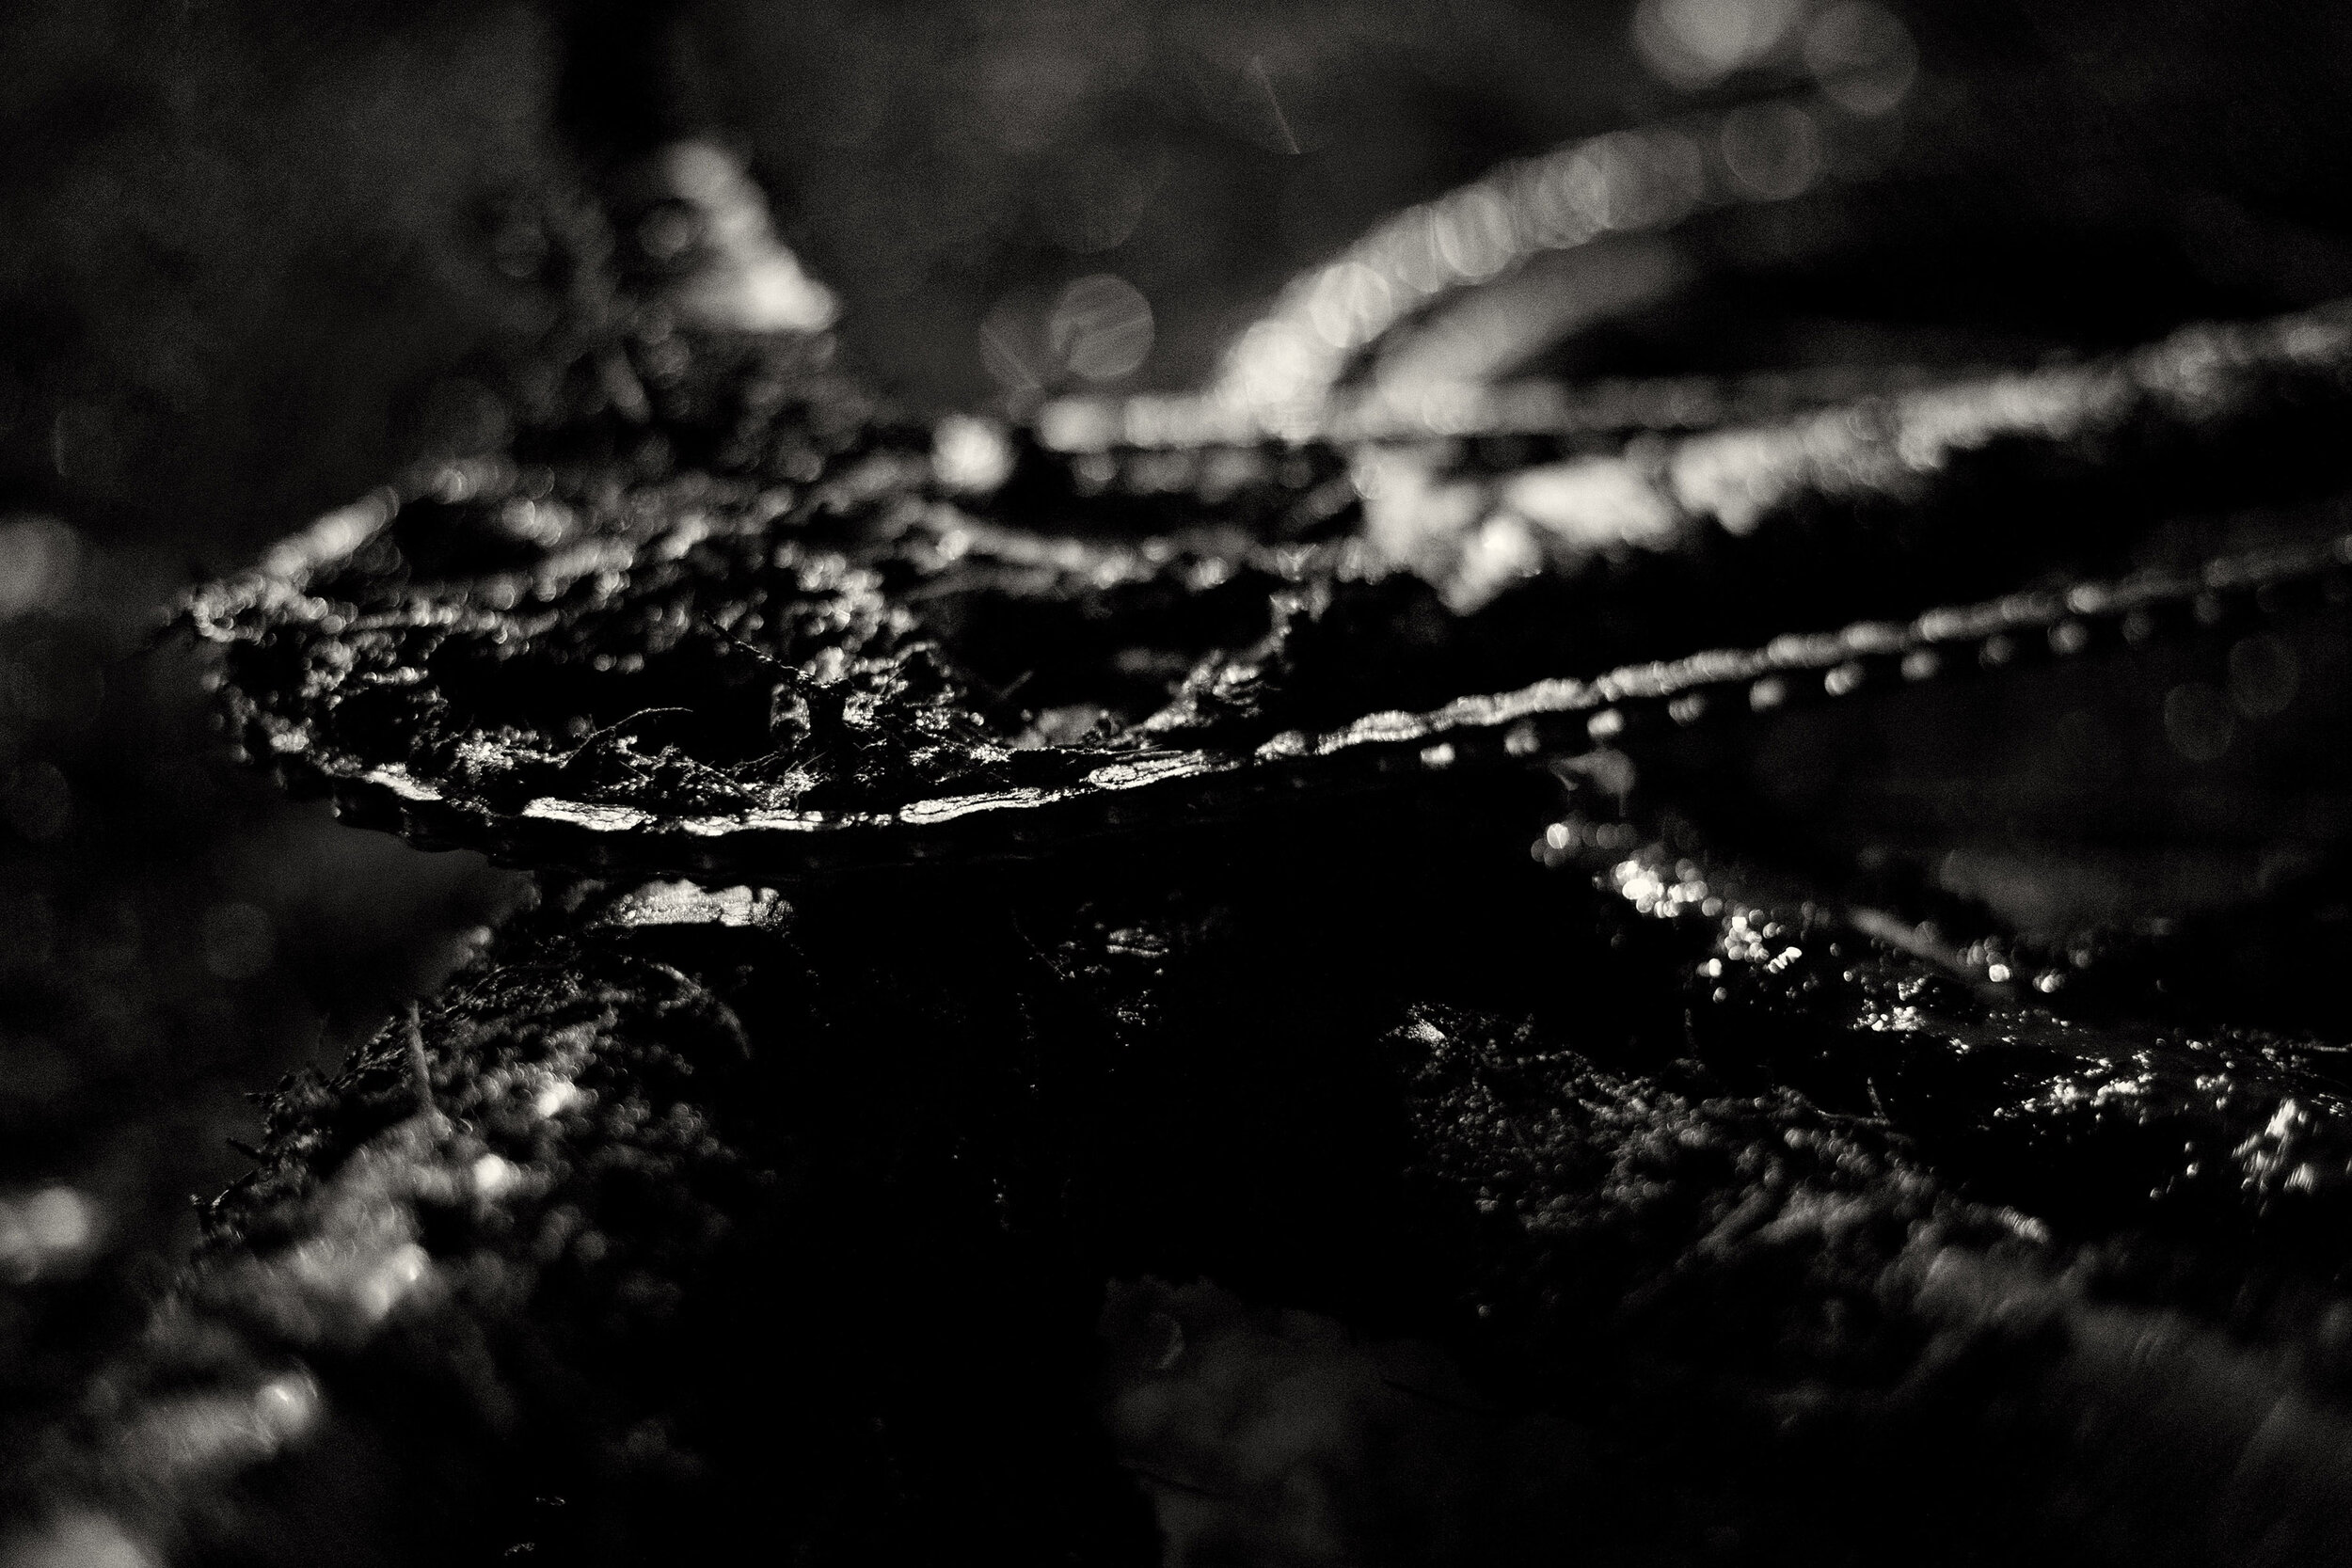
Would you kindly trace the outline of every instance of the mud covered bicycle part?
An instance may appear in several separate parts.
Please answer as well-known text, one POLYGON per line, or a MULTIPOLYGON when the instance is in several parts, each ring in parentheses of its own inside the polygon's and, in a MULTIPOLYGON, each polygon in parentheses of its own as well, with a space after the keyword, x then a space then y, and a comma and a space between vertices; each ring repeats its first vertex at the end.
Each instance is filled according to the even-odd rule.
POLYGON ((2344 563, 2328 507, 2261 508, 2342 483, 2332 435, 2351 398, 2352 322, 2334 309, 2252 326, 2195 329, 2118 360, 1971 382, 1598 457, 1407 486, 1372 448, 1343 526, 1296 542, 1249 509, 1200 500, 1188 529, 1136 537, 1078 503, 1027 519, 1018 497, 949 498, 925 457, 900 447, 847 448, 811 486, 694 473, 627 485, 594 468, 464 469, 438 493, 331 519, 254 574, 199 593, 186 619, 221 654, 224 699, 241 742, 298 787, 326 788, 357 818, 529 863, 785 878, 871 865, 1009 856, 1384 785, 1419 769, 1552 754, 1650 709, 1686 721, 1727 693, 1751 709, 1772 680, 1846 690, 1881 664, 1916 684, 2025 641, 2068 654, 2095 640, 2137 643, 2222 598, 2329 612, 2344 563), (1961 587, 2010 596, 1936 611, 1961 587))
MULTIPOLYGON (((1513 453, 1523 430, 1395 465, 1402 439, 1073 455, 1045 488, 944 498, 916 452, 847 436, 810 469, 710 441, 699 481, 660 460, 570 471, 548 445, 326 531, 199 606, 243 740, 285 775, 389 822, 533 861, 789 880, 791 896, 677 885, 599 905, 571 880, 437 1007, 278 1103, 264 1169, 216 1207, 210 1259, 113 1378, 86 1452, 202 1456, 90 1489, 141 1539, 303 1561, 406 1546, 623 1560, 743 1528, 819 1560, 919 1556, 936 1542, 1085 1555, 1061 1512, 1103 1468, 1037 1465, 1040 1401, 1082 1353, 1024 1338, 1100 1291, 1088 1267, 1018 1277, 1041 1237, 1113 1274, 1109 1410, 1120 1462, 1203 1513, 1248 1514, 1248 1492, 1149 1418, 1192 1399, 1233 1461, 1217 1326, 1194 1297, 1132 1276, 1199 1270, 1336 1334, 1415 1332, 1457 1358, 1515 1442, 1349 1472, 1367 1560, 1406 1539, 1660 1559, 2239 1562, 2342 1555, 2344 1077, 2328 1044, 2186 1026, 2157 1005, 2094 1025, 2045 1011, 2091 968, 1803 888, 1767 899, 1703 852, 1572 816, 1495 858, 1513 814, 1436 813, 1437 839, 1292 832, 1270 805, 1370 796, 1429 807, 1467 782, 1574 779, 1576 806, 1629 790, 1766 837, 1825 801, 1727 813, 1781 736, 1843 756, 1944 699, 2014 717, 2103 660, 2139 696, 2256 636, 2288 642, 2341 622, 2336 424, 2341 381, 2253 350, 2159 395, 2133 360, 2101 404, 2074 369, 1763 432, 1636 431, 1513 453), (1052 855, 904 893, 885 879, 803 874, 937 857, 962 864, 1204 822, 1249 827, 1143 874, 1052 855), (1768 499, 1746 533, 1653 459, 1707 454, 1768 499), (1174 525, 1108 504, 1119 487, 1163 496, 1174 525), (820 820, 758 843, 745 831, 770 810, 820 820)), ((1282 1558, 1235 1528, 1201 1556, 1282 1558)), ((2309 343, 2294 324, 2204 341, 2309 343)))

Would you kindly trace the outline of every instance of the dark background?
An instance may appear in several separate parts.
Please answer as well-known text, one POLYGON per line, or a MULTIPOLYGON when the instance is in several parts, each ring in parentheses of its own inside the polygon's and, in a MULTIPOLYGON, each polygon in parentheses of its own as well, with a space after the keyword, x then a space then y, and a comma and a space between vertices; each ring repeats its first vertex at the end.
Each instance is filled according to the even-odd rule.
MULTIPOLYGON (((172 541, 167 578, 193 554, 215 563, 377 482, 405 457, 497 438, 449 372, 482 345, 529 340, 550 308, 516 242, 516 217, 550 182, 575 175, 599 104, 559 102, 573 40, 645 10, 608 0, 302 7, 279 0, 23 0, 0 23, 0 123, 11 151, 0 196, 0 469, 16 501, 70 512, 75 528, 172 541)), ((1158 329, 1134 387, 1191 386, 1281 280, 1398 208, 1560 139, 1804 85, 1797 37, 1813 0, 1681 0, 1697 13, 1790 15, 1790 43, 1708 83, 1669 82, 1633 47, 1630 5, 1468 0, 1288 4, 912 4, 826 7, 711 0, 675 8, 664 47, 628 50, 657 81, 672 125, 704 128, 744 151, 775 196, 785 233, 848 304, 841 329, 852 359, 922 406, 968 406, 998 393, 977 341, 992 309, 1019 325, 1071 278, 1110 272, 1143 292, 1158 329)), ((2337 7, 2027 3, 1901 6, 1923 67, 1887 123, 1915 156, 1961 142, 2020 206, 2049 198, 2144 207, 2157 229, 2205 230, 2204 267, 2336 277, 2352 26, 2337 7)))

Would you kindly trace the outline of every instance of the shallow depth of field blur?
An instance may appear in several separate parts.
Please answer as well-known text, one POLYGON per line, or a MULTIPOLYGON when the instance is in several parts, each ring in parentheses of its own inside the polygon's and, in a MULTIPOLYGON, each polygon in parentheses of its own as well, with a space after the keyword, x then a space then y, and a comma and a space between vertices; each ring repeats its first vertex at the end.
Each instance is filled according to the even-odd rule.
MULTIPOLYGON (((246 1092, 340 1051, 450 971, 526 890, 472 856, 417 852, 277 798, 218 753, 193 672, 178 655, 145 651, 154 612, 177 589, 420 460, 497 445, 505 434, 475 368, 526 349, 553 313, 515 221, 535 193, 578 172, 554 117, 566 9, 560 1, 16 0, 0 22, 0 1465, 167 1277, 200 1202, 245 1167, 246 1092)), ((2177 193, 2178 231, 2225 294, 2254 264, 2234 235, 2264 235, 2266 292, 2291 303, 2344 285, 2352 10, 2283 17, 2217 3, 1906 5, 1899 0, 925 0, 850 8, 718 0, 690 8, 663 71, 676 101, 763 178, 786 239, 840 297, 846 358, 914 408, 1022 411, 1053 393, 1195 388, 1285 279, 1394 214, 1518 153, 1832 75, 1856 39, 1875 49, 1862 109, 1895 145, 1912 118, 2027 81, 2105 128, 2119 179, 2177 193)), ((1809 177, 1761 146, 1758 182, 1809 177)))

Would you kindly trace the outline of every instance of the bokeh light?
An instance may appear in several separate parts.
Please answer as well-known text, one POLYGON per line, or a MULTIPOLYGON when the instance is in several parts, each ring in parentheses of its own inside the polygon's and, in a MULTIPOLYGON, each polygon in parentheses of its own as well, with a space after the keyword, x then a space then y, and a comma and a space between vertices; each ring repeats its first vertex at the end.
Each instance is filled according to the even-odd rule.
POLYGON ((73 587, 81 551, 77 534, 57 518, 35 515, 0 519, 0 622, 57 605, 73 587))
POLYGON ((1046 341, 1057 360, 1079 379, 1092 384, 1119 381, 1136 373, 1150 355, 1155 335, 1152 306, 1134 286, 1115 275, 1100 274, 1083 277, 1068 285, 1055 301, 1046 322, 1046 341))
POLYGON ((1747 105, 1725 116, 1720 142, 1724 162, 1739 183, 1763 199, 1785 199, 1804 193, 1820 175, 1822 161, 1821 139, 1814 118, 1799 105, 1784 103, 1747 105))
POLYGON ((1897 107, 1910 91, 1918 70, 1918 54, 1908 28, 1893 12, 1868 0, 1849 0, 1821 11, 1806 28, 1804 43, 1804 62, 1827 96, 1852 113, 1865 116, 1883 115, 1897 107))
POLYGON ((1666 80, 1681 87, 1701 87, 1770 55, 1788 37, 1804 11, 1803 0, 1642 0, 1634 12, 1633 33, 1645 63, 1666 80))

